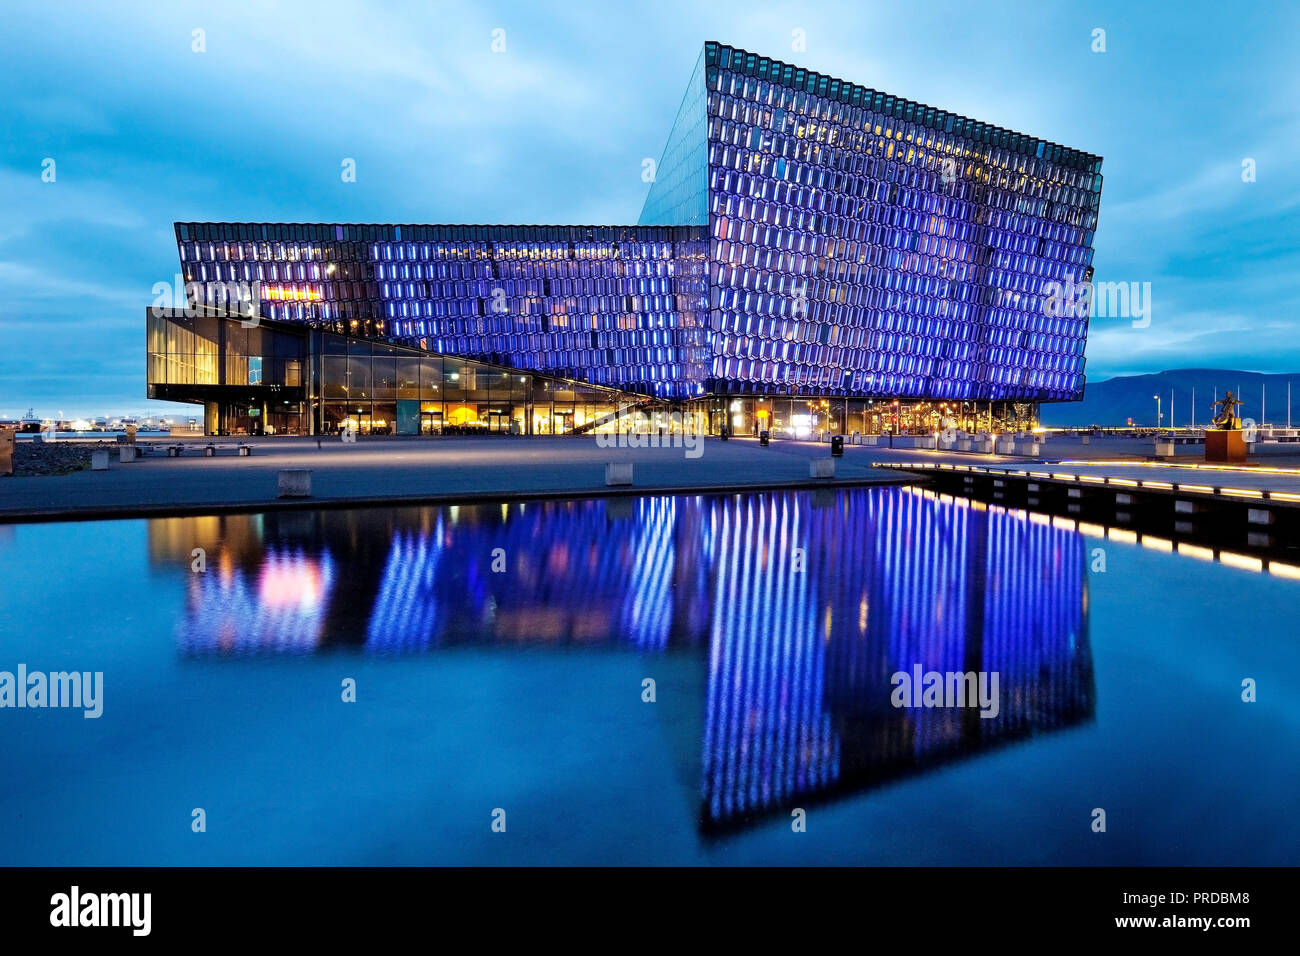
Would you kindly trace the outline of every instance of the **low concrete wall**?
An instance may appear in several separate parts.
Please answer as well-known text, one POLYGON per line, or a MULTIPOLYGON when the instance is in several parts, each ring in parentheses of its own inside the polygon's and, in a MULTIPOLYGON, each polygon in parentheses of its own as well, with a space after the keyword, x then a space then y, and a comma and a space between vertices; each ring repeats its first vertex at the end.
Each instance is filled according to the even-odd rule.
POLYGON ((278 471, 278 497, 284 498, 305 497, 311 497, 311 469, 283 469, 278 471))
POLYGON ((907 448, 935 450, 936 446, 936 439, 932 436, 896 436, 893 441, 893 447, 901 449, 907 448))
POLYGON ((629 462, 611 462, 605 464, 605 486, 627 486, 633 484, 633 464, 629 462))

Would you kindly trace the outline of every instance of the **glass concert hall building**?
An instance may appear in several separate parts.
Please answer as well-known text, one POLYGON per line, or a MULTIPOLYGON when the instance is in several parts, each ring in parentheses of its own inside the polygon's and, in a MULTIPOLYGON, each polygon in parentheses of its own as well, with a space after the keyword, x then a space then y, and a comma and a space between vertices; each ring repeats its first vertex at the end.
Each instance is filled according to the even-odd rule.
POLYGON ((1039 403, 1081 399, 1088 318, 1047 307, 1053 286, 1090 280, 1101 189, 1101 158, 710 41, 697 61, 637 223, 623 226, 401 225, 177 223, 176 237, 190 308, 149 310, 148 397, 202 403, 208 432, 330 433, 350 418, 363 432, 419 434, 463 430, 556 434, 614 429, 618 416, 670 408, 691 413, 701 429, 784 434, 931 431, 943 421, 967 428, 1031 424, 1039 403), (246 284, 262 316, 256 326, 224 316, 211 292, 246 284))

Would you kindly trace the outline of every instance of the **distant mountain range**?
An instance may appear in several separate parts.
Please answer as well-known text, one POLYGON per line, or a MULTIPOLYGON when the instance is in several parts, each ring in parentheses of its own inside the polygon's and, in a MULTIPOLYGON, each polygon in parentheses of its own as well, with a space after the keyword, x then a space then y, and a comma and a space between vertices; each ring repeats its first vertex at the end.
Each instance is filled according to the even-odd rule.
POLYGON ((1047 427, 1127 424, 1156 426, 1157 408, 1156 395, 1160 396, 1164 425, 1170 425, 1170 404, 1172 391, 1174 426, 1185 427, 1194 424, 1205 425, 1211 419, 1212 402, 1230 388, 1245 404, 1238 413, 1242 417, 1283 427, 1287 426, 1287 391, 1291 381, 1291 423, 1300 428, 1300 372, 1289 374, 1267 374, 1229 369, 1176 369, 1141 375, 1123 376, 1086 384, 1084 400, 1072 403, 1043 403, 1040 408, 1041 423, 1047 427))

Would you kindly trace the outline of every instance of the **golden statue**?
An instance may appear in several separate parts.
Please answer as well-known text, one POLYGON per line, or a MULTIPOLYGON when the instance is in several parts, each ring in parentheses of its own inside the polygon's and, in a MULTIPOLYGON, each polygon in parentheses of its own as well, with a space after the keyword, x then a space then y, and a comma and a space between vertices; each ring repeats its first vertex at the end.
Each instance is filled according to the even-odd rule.
POLYGON ((1222 411, 1216 413, 1211 423, 1212 428, 1227 430, 1241 430, 1241 419, 1237 415, 1235 410, 1244 404, 1234 397, 1234 393, 1230 390, 1225 393, 1225 399, 1213 402, 1213 408, 1217 410, 1222 406, 1222 411))

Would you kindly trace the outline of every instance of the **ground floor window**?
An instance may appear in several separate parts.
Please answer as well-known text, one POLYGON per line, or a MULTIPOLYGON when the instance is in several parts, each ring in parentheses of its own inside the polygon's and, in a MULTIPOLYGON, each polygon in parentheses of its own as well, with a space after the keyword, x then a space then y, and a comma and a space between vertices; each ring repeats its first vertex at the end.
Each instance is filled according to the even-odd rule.
POLYGON ((301 403, 278 402, 267 402, 264 427, 266 435, 289 435, 293 436, 308 433, 301 403))
POLYGON ((218 426, 211 433, 229 436, 271 436, 307 434, 307 419, 302 402, 296 402, 268 400, 264 402, 217 402, 218 426))
POLYGON ((466 435, 479 434, 558 435, 608 434, 628 429, 628 423, 637 418, 650 422, 655 414, 653 409, 635 408, 636 400, 629 398, 621 401, 587 402, 470 401, 466 400, 433 401, 401 398, 394 403, 325 401, 320 407, 321 434, 337 434, 345 422, 355 422, 360 435, 466 435))
POLYGON ((715 396, 690 402, 688 408, 705 423, 704 430, 716 436, 726 427, 733 436, 756 436, 765 430, 774 437, 813 440, 833 435, 927 435, 949 428, 967 432, 1027 430, 1037 425, 1036 408, 1032 403, 832 398, 789 396, 715 396))
POLYGON ((322 405, 321 434, 338 434, 346 423, 356 425, 358 435, 389 435, 396 434, 397 422, 397 405, 393 402, 350 402, 346 403, 326 402, 322 405))
MULTIPOLYGON (((965 432, 1027 430, 1036 425, 1036 409, 1032 404, 770 396, 713 396, 679 405, 655 404, 627 396, 602 402, 503 400, 496 401, 399 399, 394 402, 324 401, 320 407, 321 434, 337 434, 345 422, 354 422, 360 435, 540 435, 549 436, 611 434, 631 429, 675 431, 685 427, 696 433, 719 435, 725 427, 735 437, 755 437, 764 431, 777 438, 819 440, 834 435, 929 435, 950 428, 965 432)), ((275 434, 292 434, 292 420, 274 417, 269 408, 266 424, 275 428, 275 434)))

